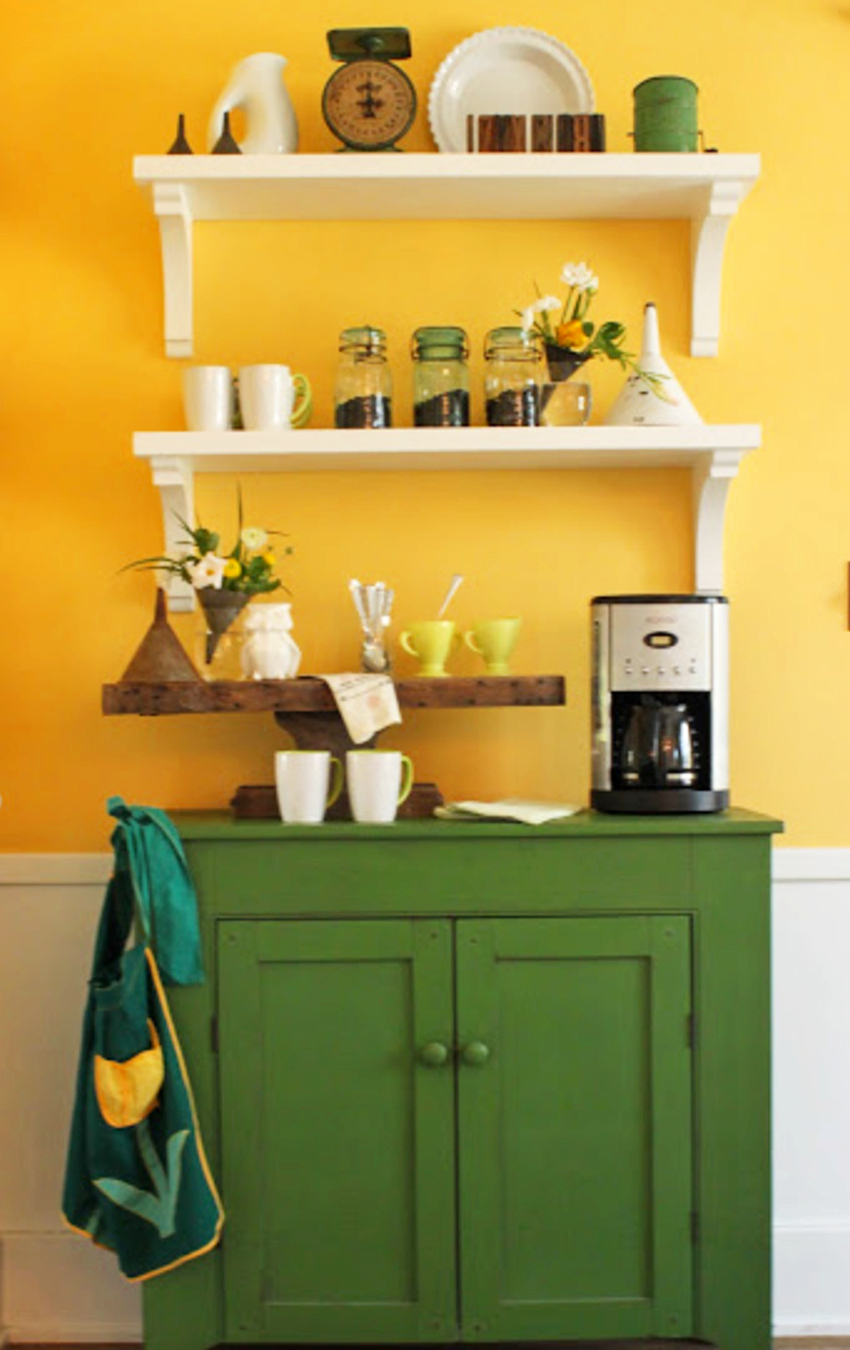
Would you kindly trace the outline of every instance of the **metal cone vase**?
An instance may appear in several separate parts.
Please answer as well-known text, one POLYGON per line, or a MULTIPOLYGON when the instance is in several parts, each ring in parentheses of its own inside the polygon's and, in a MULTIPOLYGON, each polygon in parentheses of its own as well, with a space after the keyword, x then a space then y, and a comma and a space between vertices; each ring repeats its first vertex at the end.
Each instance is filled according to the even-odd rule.
POLYGON ((212 660, 221 638, 240 614, 251 598, 248 594, 232 590, 204 587, 196 592, 206 620, 207 630, 205 645, 205 660, 208 665, 212 660))

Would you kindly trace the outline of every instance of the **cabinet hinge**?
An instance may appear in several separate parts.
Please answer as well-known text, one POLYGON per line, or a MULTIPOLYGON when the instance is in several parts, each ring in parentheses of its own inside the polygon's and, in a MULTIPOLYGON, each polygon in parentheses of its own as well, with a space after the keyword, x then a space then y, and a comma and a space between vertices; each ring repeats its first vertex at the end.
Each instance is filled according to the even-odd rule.
POLYGON ((699 1240, 699 1214, 695 1211, 690 1211, 690 1231, 692 1244, 697 1244, 699 1240))
POLYGON ((212 1053, 217 1055, 219 1051, 218 1022, 217 1016, 213 1015, 210 1020, 210 1043, 212 1053))
POLYGON ((686 1015, 686 1045, 688 1049, 693 1049, 695 1041, 695 1014, 691 1012, 686 1015))

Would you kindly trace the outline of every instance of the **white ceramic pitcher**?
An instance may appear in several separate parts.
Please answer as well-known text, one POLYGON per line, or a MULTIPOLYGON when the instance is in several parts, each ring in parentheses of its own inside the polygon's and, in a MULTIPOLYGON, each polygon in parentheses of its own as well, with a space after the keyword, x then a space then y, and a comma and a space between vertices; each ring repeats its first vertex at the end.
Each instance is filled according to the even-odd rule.
POLYGON ((295 152, 298 144, 298 127, 296 115, 283 80, 286 58, 278 54, 264 52, 247 56, 234 69, 212 112, 208 130, 208 145, 211 150, 221 134, 224 113, 238 108, 245 112, 246 134, 240 145, 241 152, 250 154, 295 152))

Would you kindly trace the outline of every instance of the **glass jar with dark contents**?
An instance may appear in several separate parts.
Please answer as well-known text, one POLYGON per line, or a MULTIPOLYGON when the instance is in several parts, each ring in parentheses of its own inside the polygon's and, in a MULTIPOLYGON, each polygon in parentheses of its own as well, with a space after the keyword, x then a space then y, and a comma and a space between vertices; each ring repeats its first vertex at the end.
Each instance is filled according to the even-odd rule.
POLYGON ((540 387, 545 377, 542 346, 536 335, 519 327, 499 327, 488 332, 485 341, 485 405, 487 426, 537 426, 540 421, 540 387))
POLYGON ((467 335, 461 327, 421 327, 414 332, 411 343, 411 352, 413 360, 413 414, 415 426, 442 427, 469 426, 470 417, 469 374, 467 363, 469 351, 467 335))
POLYGON ((392 426, 392 376, 386 353, 386 334, 379 328, 368 326, 345 329, 340 335, 339 346, 340 355, 334 391, 335 426, 339 428, 383 428, 392 426))

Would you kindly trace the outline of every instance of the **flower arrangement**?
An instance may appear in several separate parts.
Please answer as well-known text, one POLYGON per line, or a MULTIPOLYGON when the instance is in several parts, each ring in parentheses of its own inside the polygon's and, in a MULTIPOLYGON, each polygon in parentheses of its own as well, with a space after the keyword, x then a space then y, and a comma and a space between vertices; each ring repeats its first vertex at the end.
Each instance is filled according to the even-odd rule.
MULTIPOLYGON (((221 552, 220 535, 200 524, 193 528, 178 516, 178 522, 186 533, 186 538, 177 542, 187 550, 176 557, 165 555, 142 559, 127 565, 126 569, 159 570, 178 576, 199 592, 209 590, 235 592, 247 599, 257 594, 266 593, 282 588, 288 592, 288 588, 273 574, 278 559, 269 538, 282 532, 242 525, 241 494, 238 500, 238 524, 235 542, 229 550, 221 552)), ((292 547, 288 545, 281 550, 285 554, 293 553, 292 547)))
POLYGON ((562 302, 557 296, 538 294, 538 299, 517 313, 526 332, 536 334, 544 344, 551 374, 554 379, 565 379, 587 360, 599 356, 615 362, 646 379, 646 375, 637 368, 633 355, 624 349, 626 330, 623 324, 610 320, 596 326, 588 317, 588 312, 599 285, 598 278, 584 262, 564 264, 560 279, 568 287, 566 297, 562 302))
MULTIPOLYGON (((179 577, 193 587, 204 612, 207 626, 204 654, 205 662, 209 667, 222 636, 253 596, 287 588, 274 573, 278 558, 271 545, 270 536, 282 533, 253 526, 243 526, 241 493, 237 493, 238 521, 235 541, 229 550, 222 551, 220 534, 200 524, 193 528, 178 516, 178 521, 187 536, 178 543, 186 550, 175 557, 164 555, 141 559, 127 565, 123 570, 133 569, 163 571, 179 577)), ((288 544, 280 551, 286 555, 293 552, 288 544)))

